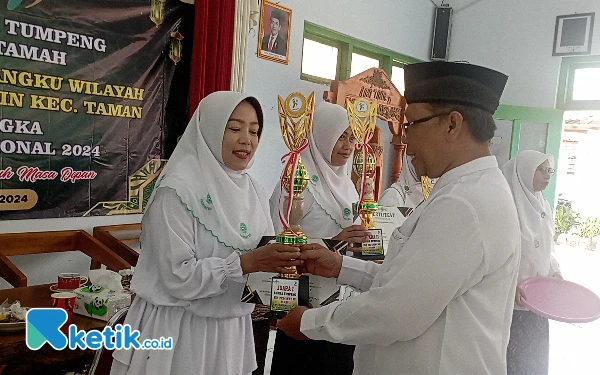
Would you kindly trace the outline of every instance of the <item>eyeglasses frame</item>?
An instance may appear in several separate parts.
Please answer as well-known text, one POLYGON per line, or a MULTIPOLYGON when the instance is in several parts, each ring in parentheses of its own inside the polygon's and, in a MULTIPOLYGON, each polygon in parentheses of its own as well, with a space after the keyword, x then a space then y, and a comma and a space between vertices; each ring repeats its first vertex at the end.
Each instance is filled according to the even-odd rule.
POLYGON ((423 123, 432 119, 443 116, 450 115, 454 110, 451 111, 437 114, 436 114, 412 121, 401 124, 401 128, 404 136, 406 136, 407 130, 410 126, 412 126, 416 124, 423 123))

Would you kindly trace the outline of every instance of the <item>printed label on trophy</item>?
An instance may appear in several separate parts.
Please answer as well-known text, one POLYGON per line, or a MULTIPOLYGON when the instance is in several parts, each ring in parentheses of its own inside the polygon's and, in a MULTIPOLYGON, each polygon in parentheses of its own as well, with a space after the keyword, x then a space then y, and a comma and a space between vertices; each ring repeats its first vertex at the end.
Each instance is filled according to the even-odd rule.
POLYGON ((270 305, 272 311, 288 312, 299 305, 299 295, 300 279, 289 279, 276 276, 272 278, 271 286, 272 286, 271 292, 270 305))
MULTIPOLYGON (((293 279, 282 277, 276 273, 260 272, 248 274, 247 283, 241 298, 242 302, 267 305, 271 304, 272 281, 274 277, 286 280, 299 280, 299 288, 298 301, 300 306, 306 306, 310 303, 313 306, 323 306, 336 300, 339 295, 339 287, 335 279, 322 277, 313 275, 301 275, 300 278, 293 279)), ((308 243, 317 243, 339 254, 346 254, 347 242, 328 239, 309 239, 308 243)), ((258 247, 271 243, 275 243, 275 236, 266 236, 261 239, 258 247)), ((286 312, 282 312, 279 316, 284 316, 286 312)))
POLYGON ((384 255, 383 238, 383 234, 381 229, 372 229, 368 231, 370 233, 368 242, 362 243, 362 255, 384 255))

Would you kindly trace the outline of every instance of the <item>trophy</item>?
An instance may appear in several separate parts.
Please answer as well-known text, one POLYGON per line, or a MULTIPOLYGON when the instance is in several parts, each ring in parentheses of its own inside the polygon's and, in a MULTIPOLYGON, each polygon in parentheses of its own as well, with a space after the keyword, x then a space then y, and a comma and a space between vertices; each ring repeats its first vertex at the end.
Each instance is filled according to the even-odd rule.
MULTIPOLYGON (((314 108, 314 92, 307 98, 299 92, 292 92, 285 100, 278 95, 278 107, 280 127, 284 141, 290 152, 282 159, 286 163, 280 180, 282 193, 284 189, 287 193, 284 199, 283 208, 280 204, 279 217, 283 227, 283 231, 276 235, 276 242, 293 246, 299 246, 307 243, 307 237, 302 231, 301 222, 304 215, 304 200, 302 194, 306 188, 309 180, 309 175, 301 160, 300 152, 308 146, 308 137, 312 124, 314 108)), ((305 275, 299 275, 293 266, 293 273, 274 276, 271 283, 270 312, 265 315, 269 318, 283 318, 290 310, 299 305, 307 306, 309 301, 309 278, 305 275)))
POLYGON ((360 178, 358 181, 358 189, 360 196, 357 208, 363 226, 370 230, 370 240, 362 245, 362 255, 371 255, 380 256, 384 254, 382 229, 376 229, 373 215, 378 209, 378 204, 374 198, 374 193, 375 185, 374 178, 376 166, 376 157, 372 148, 368 143, 373 136, 376 124, 377 112, 377 101, 364 98, 355 98, 357 99, 346 98, 346 105, 350 127, 354 136, 358 141, 354 155, 352 166, 354 171, 360 178))
POLYGON ((424 201, 425 200, 427 200, 431 191, 433 188, 433 183, 431 179, 429 177, 425 176, 421 176, 421 188, 424 201))

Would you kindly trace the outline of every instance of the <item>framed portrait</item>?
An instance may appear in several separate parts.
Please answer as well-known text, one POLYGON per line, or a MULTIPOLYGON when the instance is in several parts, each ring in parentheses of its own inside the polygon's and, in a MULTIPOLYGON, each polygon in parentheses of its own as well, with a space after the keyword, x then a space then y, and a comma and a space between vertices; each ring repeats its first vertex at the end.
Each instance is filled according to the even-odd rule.
POLYGON ((580 14, 574 14, 557 16, 555 30, 553 52, 553 56, 578 55, 587 55, 591 53, 592 38, 593 34, 594 13, 584 13, 580 14))
POLYGON ((261 8, 260 17, 259 36, 257 52, 258 57, 278 62, 284 64, 288 64, 289 58, 289 45, 291 30, 291 25, 292 13, 291 9, 282 6, 265 0, 263 0, 261 8))

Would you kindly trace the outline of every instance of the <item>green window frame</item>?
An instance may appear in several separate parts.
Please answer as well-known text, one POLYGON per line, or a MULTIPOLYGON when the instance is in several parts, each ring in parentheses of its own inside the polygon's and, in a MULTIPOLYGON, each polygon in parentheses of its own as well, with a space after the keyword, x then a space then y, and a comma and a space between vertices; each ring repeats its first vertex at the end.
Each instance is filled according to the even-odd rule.
POLYGON ((587 68, 600 68, 600 56, 587 56, 583 57, 580 56, 576 57, 566 57, 562 59, 559 78, 557 97, 556 108, 566 110, 600 110, 600 100, 573 100, 573 91, 575 71, 578 69, 587 68))
MULTIPOLYGON (((336 80, 342 81, 350 78, 352 58, 352 54, 356 53, 379 60, 381 68, 391 77, 392 66, 402 67, 407 64, 421 62, 421 60, 369 43, 307 21, 304 21, 304 38, 338 48, 338 59, 336 69, 336 80)), ((329 85, 331 80, 306 74, 301 72, 301 79, 315 83, 329 85)))

